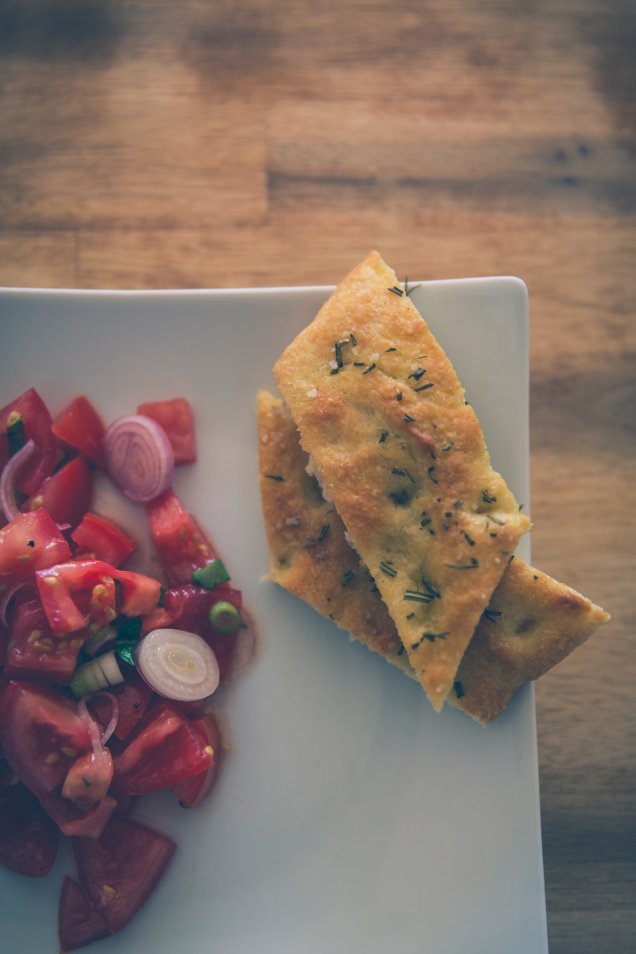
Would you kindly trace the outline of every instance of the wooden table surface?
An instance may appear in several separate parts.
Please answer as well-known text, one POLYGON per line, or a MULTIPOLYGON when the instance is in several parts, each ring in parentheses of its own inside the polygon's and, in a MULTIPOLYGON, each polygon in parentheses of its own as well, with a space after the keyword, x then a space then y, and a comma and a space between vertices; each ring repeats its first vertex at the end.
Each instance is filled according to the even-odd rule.
POLYGON ((636 8, 631 0, 420 0, 208 0, 0 0, 0 285, 142 288, 244 286, 335 282, 373 246, 403 275, 426 279, 515 273, 528 283, 531 307, 531 415, 533 560, 539 567, 581 590, 614 613, 609 626, 537 684, 537 703, 545 872, 551 954, 629 954, 636 950, 635 583, 634 365, 636 284, 636 8))

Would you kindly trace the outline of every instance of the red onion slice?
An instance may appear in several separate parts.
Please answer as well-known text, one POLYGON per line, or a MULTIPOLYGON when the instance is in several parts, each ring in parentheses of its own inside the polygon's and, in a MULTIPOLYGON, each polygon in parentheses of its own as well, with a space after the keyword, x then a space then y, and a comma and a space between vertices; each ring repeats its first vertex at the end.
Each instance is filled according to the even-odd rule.
POLYGON ((146 502, 158 496, 171 485, 174 468, 174 453, 163 428, 153 420, 142 415, 129 415, 118 419, 109 426, 104 437, 104 447, 108 472, 113 480, 126 496, 137 502, 146 502))
POLYGON ((7 520, 11 522, 20 511, 16 501, 16 490, 15 485, 17 473, 25 462, 30 458, 36 448, 33 439, 29 439, 7 462, 0 477, 0 504, 7 520))

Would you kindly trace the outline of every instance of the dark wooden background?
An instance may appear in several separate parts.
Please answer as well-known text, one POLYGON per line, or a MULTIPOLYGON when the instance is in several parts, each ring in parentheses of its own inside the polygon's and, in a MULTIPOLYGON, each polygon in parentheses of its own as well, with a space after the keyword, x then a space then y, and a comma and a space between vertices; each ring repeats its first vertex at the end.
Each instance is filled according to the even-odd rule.
POLYGON ((636 266, 636 4, 631 0, 337 0, 0 0, 0 285, 147 288, 334 283, 373 246, 402 274, 422 279, 516 273, 530 290, 533 559, 537 565, 581 590, 614 613, 612 624, 537 685, 537 700, 546 885, 551 954, 632 954, 636 949, 636 734, 634 408, 636 266))

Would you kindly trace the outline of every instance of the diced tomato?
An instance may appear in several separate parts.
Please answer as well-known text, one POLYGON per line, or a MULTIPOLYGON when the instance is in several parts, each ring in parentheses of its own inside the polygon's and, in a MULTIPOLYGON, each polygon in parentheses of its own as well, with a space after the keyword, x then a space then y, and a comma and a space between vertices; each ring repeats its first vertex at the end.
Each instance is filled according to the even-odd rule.
MULTIPOLYGON (((150 688, 137 674, 135 670, 127 666, 125 682, 109 688, 108 692, 116 698, 118 705, 118 718, 114 734, 120 740, 125 740, 142 719, 150 702, 155 695, 150 688)), ((90 700, 89 706, 97 721, 104 727, 108 724, 112 711, 112 703, 104 696, 97 695, 90 700)))
POLYGON ((132 554, 136 547, 136 542, 121 528, 113 521, 101 515, 89 511, 72 533, 71 538, 82 551, 94 554, 95 558, 103 561, 113 566, 118 567, 132 554))
POLYGON ((120 755, 115 758, 115 787, 126 794, 138 795, 173 787, 183 781, 208 770, 213 760, 213 753, 206 740, 187 718, 172 705, 161 703, 151 709, 135 734, 120 755))
POLYGON ((34 511, 19 514, 0 531, 0 583, 13 582, 31 577, 34 571, 49 567, 69 559, 71 555, 70 547, 54 521, 43 507, 34 511))
POLYGON ((4 771, 4 782, 0 787, 0 864, 9 869, 27 877, 43 877, 49 872, 55 860, 58 846, 58 831, 56 826, 43 810, 37 799, 22 783, 15 780, 13 773, 4 771))
POLYGON ((138 573, 118 569, 100 560, 88 560, 60 564, 36 573, 35 578, 40 598, 51 627, 55 633, 71 633, 83 628, 86 624, 87 618, 100 626, 116 617, 118 612, 128 617, 141 616, 152 611, 157 605, 161 590, 159 581, 138 573), (122 605, 116 606, 115 582, 120 585, 122 605))
POLYGON ((174 786, 173 790, 179 799, 181 805, 186 808, 192 808, 199 804, 211 790, 217 777, 221 748, 220 735, 217 721, 212 713, 208 714, 192 723, 193 728, 201 734, 206 743, 212 750, 212 762, 207 770, 174 786))
POLYGON ((6 659, 6 655, 9 639, 9 630, 0 623, 0 670, 4 668, 6 659))
POLYGON ((64 685, 70 684, 79 651, 84 641, 85 633, 77 633, 70 636, 63 636, 53 633, 39 598, 29 596, 28 600, 17 600, 12 620, 10 641, 8 645, 4 672, 6 676, 39 680, 64 685))
POLYGON ((153 538, 169 582, 173 585, 190 582, 194 570, 205 565, 216 556, 212 546, 171 488, 153 500, 146 504, 145 508, 153 538))
POLYGON ((11 680, 0 693, 0 745, 6 759, 19 779, 38 796, 46 795, 61 785, 73 761, 92 746, 88 727, 75 711, 75 704, 59 691, 24 681, 11 680))
POLYGON ((137 406, 137 413, 149 417, 158 423, 164 430, 172 447, 176 464, 196 462, 196 449, 194 424, 192 408, 188 400, 181 397, 170 399, 144 403, 137 406))
POLYGON ((58 918, 60 947, 63 952, 71 951, 108 936, 110 932, 102 915, 94 906, 88 896, 73 879, 66 876, 63 883, 60 900, 58 918))
POLYGON ((111 933, 116 933, 124 927, 146 901, 164 873, 174 853, 176 846, 170 838, 132 820, 114 817, 110 820, 101 837, 95 840, 81 838, 76 840, 74 845, 79 881, 96 909, 102 914, 111 933))
POLYGON ((29 501, 27 507, 32 511, 42 506, 56 523, 69 525, 74 528, 80 521, 90 506, 93 490, 93 477, 83 457, 75 457, 62 466, 58 471, 46 478, 36 493, 29 501))
POLYGON ((71 766, 65 778, 61 793, 63 798, 68 800, 81 810, 86 811, 93 808, 106 797, 112 780, 113 772, 112 756, 108 747, 99 745, 91 751, 79 756, 71 766))
POLYGON ((46 812, 54 821, 62 833, 68 836, 94 839, 100 837, 117 806, 117 801, 109 794, 87 810, 80 809, 70 801, 54 792, 40 797, 41 804, 46 812))
POLYGON ((56 417, 52 425, 52 432, 61 442, 77 451, 99 467, 104 465, 103 449, 102 445, 105 428, 100 416, 90 401, 85 396, 81 395, 73 399, 56 417))
POLYGON ((51 430, 52 420, 48 409, 35 389, 31 388, 0 410, 0 469, 3 468, 9 458, 9 447, 6 430, 11 423, 11 418, 19 415, 23 421, 25 442, 30 439, 34 440, 35 449, 29 460, 25 462, 17 476, 16 485, 17 489, 28 496, 36 492, 42 484, 45 478, 52 473, 57 457, 57 447, 54 435, 51 430))

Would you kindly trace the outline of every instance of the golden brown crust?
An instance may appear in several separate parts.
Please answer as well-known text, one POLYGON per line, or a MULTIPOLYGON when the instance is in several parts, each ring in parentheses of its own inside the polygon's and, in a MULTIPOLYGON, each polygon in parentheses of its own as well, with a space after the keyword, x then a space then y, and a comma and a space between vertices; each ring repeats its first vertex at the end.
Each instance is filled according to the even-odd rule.
POLYGON ((312 323, 287 348, 274 367, 277 383, 300 432, 304 450, 313 456, 320 481, 347 528, 349 539, 375 578, 411 662, 434 707, 439 710, 452 687, 463 653, 518 541, 529 525, 501 476, 493 471, 478 420, 467 403, 452 365, 388 267, 377 253, 371 253, 338 287, 312 323))
MULTIPOLYGON (((347 543, 343 525, 331 504, 326 502, 306 470, 307 458, 300 447, 296 427, 282 401, 264 391, 258 397, 260 475, 264 517, 270 551, 270 578, 349 631, 350 635, 415 677, 404 653, 400 655, 401 642, 386 607, 374 592, 373 581, 347 543)), ((583 596, 515 557, 507 566, 463 658, 448 700, 481 723, 491 722, 505 708, 515 691, 526 682, 537 678, 579 646, 610 616, 583 596)))

